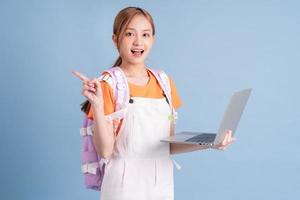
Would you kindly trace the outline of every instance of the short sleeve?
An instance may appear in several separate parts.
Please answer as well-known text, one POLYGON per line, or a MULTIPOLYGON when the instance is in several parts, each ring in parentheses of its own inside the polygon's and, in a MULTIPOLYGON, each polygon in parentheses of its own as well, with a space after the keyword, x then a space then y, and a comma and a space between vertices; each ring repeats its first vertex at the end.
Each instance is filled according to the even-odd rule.
MULTIPOLYGON (((115 104, 113 95, 113 91, 109 84, 107 82, 103 81, 100 81, 103 95, 104 107, 104 114, 107 115, 108 115, 114 112, 114 108, 115 108, 114 104, 115 104)), ((93 108, 91 107, 90 111, 89 109, 88 118, 92 120, 93 120, 93 108)))
POLYGON ((182 102, 178 93, 174 82, 173 79, 170 78, 170 79, 171 95, 173 107, 176 109, 178 109, 182 104, 182 102))

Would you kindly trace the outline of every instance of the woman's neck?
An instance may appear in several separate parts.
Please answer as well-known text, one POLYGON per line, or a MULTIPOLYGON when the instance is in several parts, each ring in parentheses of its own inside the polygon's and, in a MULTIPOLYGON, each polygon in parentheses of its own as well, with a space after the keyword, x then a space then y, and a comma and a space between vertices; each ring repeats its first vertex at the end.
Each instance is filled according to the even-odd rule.
POLYGON ((120 66, 124 72, 126 76, 131 77, 143 77, 148 76, 147 70, 145 65, 144 63, 136 64, 125 63, 123 62, 120 66))

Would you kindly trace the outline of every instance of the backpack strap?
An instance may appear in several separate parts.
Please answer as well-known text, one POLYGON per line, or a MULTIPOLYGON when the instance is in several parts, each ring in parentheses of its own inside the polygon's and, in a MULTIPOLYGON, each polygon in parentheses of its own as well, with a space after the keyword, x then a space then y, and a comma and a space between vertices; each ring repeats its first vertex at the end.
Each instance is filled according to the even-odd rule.
POLYGON ((106 119, 111 122, 115 119, 119 120, 123 118, 127 110, 126 108, 127 104, 129 101, 129 89, 126 77, 122 70, 118 67, 114 67, 107 70, 105 70, 99 78, 96 78, 100 81, 104 81, 108 83, 112 89, 113 91, 113 95, 115 98, 116 105, 115 110, 116 111, 111 114, 106 116, 106 119))
POLYGON ((129 88, 126 77, 124 73, 121 69, 120 67, 113 67, 109 69, 104 71, 105 72, 109 73, 110 76, 112 80, 110 81, 106 79, 102 79, 109 83, 113 89, 114 95, 116 102, 116 106, 115 111, 117 111, 125 108, 128 104, 130 96, 129 95, 129 88))
POLYGON ((166 97, 172 112, 172 115, 170 120, 175 124, 178 117, 177 113, 174 108, 172 102, 171 90, 170 81, 166 73, 162 70, 156 70, 148 68, 148 69, 155 77, 159 83, 164 93, 165 97, 166 97))

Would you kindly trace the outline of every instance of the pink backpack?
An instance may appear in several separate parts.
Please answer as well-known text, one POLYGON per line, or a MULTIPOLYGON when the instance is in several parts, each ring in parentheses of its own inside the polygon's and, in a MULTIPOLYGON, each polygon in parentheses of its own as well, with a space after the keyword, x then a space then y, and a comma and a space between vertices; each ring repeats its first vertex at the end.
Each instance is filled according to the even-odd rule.
MULTIPOLYGON (((80 135, 82 136, 81 163, 81 170, 84 175, 85 183, 86 188, 96 190, 101 190, 101 186, 103 178, 105 171, 105 166, 109 160, 102 158, 96 153, 92 138, 93 132, 93 121, 89 119, 85 113, 84 115, 83 126, 80 130, 80 135)), ((129 95, 129 90, 126 77, 122 70, 118 67, 114 67, 104 71, 108 73, 99 77, 98 80, 100 81, 104 80, 113 88, 114 96, 116 100, 116 111, 110 115, 106 116, 107 120, 122 119, 125 113, 127 104, 129 103, 130 96, 129 95)), ((177 118, 177 113, 172 105, 171 92, 170 84, 168 76, 161 70, 154 70, 148 68, 156 78, 160 85, 172 110, 172 121, 175 125, 175 121, 177 118)))

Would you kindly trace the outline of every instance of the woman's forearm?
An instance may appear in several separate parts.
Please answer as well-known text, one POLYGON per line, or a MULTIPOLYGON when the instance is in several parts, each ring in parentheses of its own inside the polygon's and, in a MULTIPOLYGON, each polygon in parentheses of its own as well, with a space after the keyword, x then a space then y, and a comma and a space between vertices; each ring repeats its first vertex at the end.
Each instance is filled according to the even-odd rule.
POLYGON ((196 145, 192 144, 181 144, 171 143, 170 146, 170 154, 175 154, 191 152, 193 151, 200 150, 208 149, 209 147, 207 146, 195 144, 196 145))
POLYGON ((107 121, 105 117, 104 112, 103 105, 93 105, 92 103, 93 108, 94 120, 93 126, 94 130, 93 136, 93 140, 97 153, 102 157, 106 158, 110 156, 112 154, 114 146, 114 136, 112 124, 107 121))

